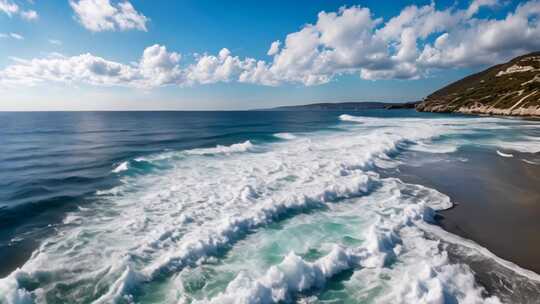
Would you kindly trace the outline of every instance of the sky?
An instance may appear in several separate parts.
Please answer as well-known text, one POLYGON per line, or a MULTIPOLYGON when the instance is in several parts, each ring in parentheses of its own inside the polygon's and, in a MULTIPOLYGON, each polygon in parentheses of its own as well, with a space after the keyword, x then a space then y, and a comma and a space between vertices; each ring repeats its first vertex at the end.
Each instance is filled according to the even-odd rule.
POLYGON ((540 50, 540 0, 518 1, 499 0, 407 1, 343 1, 333 0, 277 1, 139 0, 0 0, 0 110, 237 110, 320 102, 364 101, 400 102, 418 100, 447 84, 492 65, 529 52, 540 50))

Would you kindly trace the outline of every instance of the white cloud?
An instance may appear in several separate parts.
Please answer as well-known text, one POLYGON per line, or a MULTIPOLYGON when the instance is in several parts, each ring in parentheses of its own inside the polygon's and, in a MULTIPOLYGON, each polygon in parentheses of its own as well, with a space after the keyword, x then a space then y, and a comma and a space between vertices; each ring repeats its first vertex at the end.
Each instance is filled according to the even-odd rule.
POLYGON ((278 39, 277 41, 272 42, 272 43, 267 53, 267 55, 272 56, 278 53, 281 43, 278 39))
POLYGON ((51 81, 68 83, 77 82, 87 83, 97 85, 121 85, 126 82, 131 81, 135 81, 138 75, 135 67, 121 64, 88 54, 78 55, 80 56, 66 57, 57 55, 46 58, 27 60, 17 59, 15 64, 8 67, 0 72, 0 77, 3 83, 8 85, 17 84, 31 85, 46 81, 51 81))
POLYGON ((540 49, 540 1, 529 1, 518 6, 515 11, 508 14, 505 18, 500 20, 470 19, 465 25, 457 27, 441 34, 432 44, 427 43, 418 59, 419 66, 445 68, 454 67, 462 67, 496 63, 527 52, 540 49))
POLYGON ((14 39, 18 40, 22 40, 25 38, 21 35, 16 33, 11 33, 8 35, 14 39))
POLYGON ((70 0, 70 4, 76 15, 77 20, 87 29, 95 32, 113 30, 129 30, 134 29, 143 31, 147 31, 146 24, 148 22, 148 18, 142 14, 136 11, 130 2, 126 1, 115 4, 108 0, 70 0))
POLYGON ((27 10, 29 11, 22 11, 20 14, 23 19, 30 21, 38 19, 39 16, 38 15, 36 11, 32 10, 27 10))
POLYGON ((22 35, 15 33, 0 33, 0 38, 4 39, 6 38, 10 38, 18 40, 24 40, 24 37, 22 35))
POLYGON ((269 85, 276 84, 276 81, 268 78, 268 71, 252 58, 241 59, 236 56, 232 56, 229 50, 225 48, 221 50, 217 56, 205 54, 197 56, 195 62, 181 67, 180 63, 182 56, 175 52, 169 52, 165 46, 155 44, 146 48, 138 62, 128 64, 113 61, 89 54, 67 57, 59 54, 55 54, 45 58, 26 60, 18 58, 12 58, 15 63, 0 71, 0 84, 9 85, 35 85, 47 81, 69 83, 85 83, 95 85, 136 87, 141 88, 151 88, 168 85, 177 85, 182 86, 198 84, 206 84, 219 82, 238 81, 252 83, 260 83, 269 85))
POLYGON ((219 82, 229 82, 234 80, 238 80, 240 74, 247 69, 251 67, 250 59, 241 60, 238 56, 231 56, 231 53, 227 48, 222 48, 217 56, 207 54, 196 56, 196 62, 188 66, 186 69, 187 84, 194 84, 198 83, 205 84, 219 82))
POLYGON ((180 54, 173 52, 168 52, 165 46, 154 45, 145 49, 136 70, 141 75, 141 79, 131 85, 147 87, 152 87, 173 84, 180 84, 183 82, 184 76, 182 71, 179 66, 179 62, 181 58, 180 54))
POLYGON ((316 24, 308 24, 298 31, 288 35, 280 51, 272 44, 273 63, 266 70, 281 81, 298 82, 308 85, 314 85, 330 81, 338 75, 346 73, 358 73, 363 79, 413 79, 427 76, 433 69, 459 67, 470 67, 497 63, 523 53, 540 49, 540 1, 534 0, 520 4, 514 12, 509 12, 505 19, 480 19, 475 16, 481 7, 490 8, 501 4, 494 0, 473 0, 468 8, 461 10, 452 7, 441 10, 437 9, 434 3, 423 6, 412 5, 404 8, 399 14, 385 22, 373 16, 369 9, 356 6, 341 9, 337 12, 320 12, 316 24))
POLYGON ((27 10, 25 11, 20 9, 20 7, 15 3, 10 0, 0 0, 0 12, 4 13, 10 17, 17 14, 22 18, 29 21, 35 20, 39 17, 37 12, 33 10, 27 10))
POLYGON ((466 17, 470 17, 474 15, 479 11, 482 6, 490 7, 494 7, 495 6, 500 5, 499 0, 473 0, 472 2, 466 11, 466 17))
POLYGON ((62 45, 62 41, 54 39, 50 39, 47 41, 51 44, 56 45, 62 45))
MULTIPOLYGON (((405 7, 399 14, 385 21, 374 16, 368 8, 356 6, 342 8, 336 12, 320 12, 315 24, 307 24, 297 31, 287 35, 283 41, 277 40, 271 43, 267 54, 272 57, 269 61, 236 57, 225 47, 217 54, 197 54, 185 64, 181 64, 182 58, 178 53, 169 51, 163 45, 154 45, 146 48, 138 62, 129 64, 112 61, 89 54, 70 57, 60 56, 29 60, 18 60, 0 72, 0 84, 34 84, 45 81, 90 83, 96 85, 113 85, 148 88, 170 85, 184 86, 222 82, 239 82, 275 86, 285 83, 299 83, 305 85, 317 85, 326 83, 343 74, 355 74, 364 79, 415 79, 429 76, 434 70, 461 67, 473 67, 501 62, 519 54, 540 49, 540 0, 533 0, 522 3, 504 17, 497 19, 480 18, 476 16, 481 7, 489 8, 499 4, 495 1, 485 0, 474 0, 466 9, 437 9, 435 4, 405 7)), ((130 11, 133 7, 127 2, 115 6, 106 0, 82 0, 75 4, 71 2, 75 10, 83 8, 92 22, 86 26, 94 30, 127 29, 132 19, 139 14, 134 10, 123 19, 115 16, 120 13, 130 11)))
POLYGON ((0 11, 6 14, 11 17, 12 15, 17 13, 19 10, 19 9, 18 5, 14 3, 9 0, 0 0, 0 11))

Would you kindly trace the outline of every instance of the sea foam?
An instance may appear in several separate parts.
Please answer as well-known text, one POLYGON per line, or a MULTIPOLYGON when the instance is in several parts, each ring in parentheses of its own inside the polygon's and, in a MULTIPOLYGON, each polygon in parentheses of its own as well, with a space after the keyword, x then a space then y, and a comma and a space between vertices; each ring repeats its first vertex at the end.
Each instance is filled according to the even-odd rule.
POLYGON ((249 140, 244 142, 230 145, 231 146, 225 146, 219 145, 213 148, 206 148, 194 149, 185 151, 186 154, 199 155, 225 154, 237 153, 250 151, 255 147, 249 140))
POLYGON ((128 170, 128 163, 126 160, 115 167, 112 171, 114 173, 119 173, 128 170))

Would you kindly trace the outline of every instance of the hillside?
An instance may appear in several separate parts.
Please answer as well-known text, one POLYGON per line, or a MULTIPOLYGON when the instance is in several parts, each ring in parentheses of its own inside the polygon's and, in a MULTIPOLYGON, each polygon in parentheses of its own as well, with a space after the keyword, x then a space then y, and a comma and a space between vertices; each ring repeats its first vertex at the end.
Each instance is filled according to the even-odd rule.
POLYGON ((473 114, 483 114, 529 116, 540 116, 540 51, 515 58, 508 62, 494 66, 476 74, 471 75, 453 83, 431 94, 415 107, 418 111, 435 112, 455 112, 473 114))

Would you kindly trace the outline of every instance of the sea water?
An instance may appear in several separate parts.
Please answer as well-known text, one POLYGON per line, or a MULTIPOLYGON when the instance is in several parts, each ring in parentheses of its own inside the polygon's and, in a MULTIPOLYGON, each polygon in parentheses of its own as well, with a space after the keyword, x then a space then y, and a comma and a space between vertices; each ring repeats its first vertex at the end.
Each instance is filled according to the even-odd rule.
POLYGON ((381 175, 381 170, 395 168, 408 160, 401 157, 406 151, 452 155, 465 146, 479 146, 506 159, 517 152, 529 166, 537 166, 540 147, 540 122, 526 120, 418 113, 406 110, 373 110, 352 112, 154 112, 0 113, 0 122, 0 290, 0 303, 437 303, 501 303, 513 298, 506 293, 490 293, 477 279, 470 263, 480 261, 503 281, 531 287, 524 298, 534 303, 540 275, 498 257, 474 242, 446 232, 437 225, 437 212, 454 206, 449 197, 432 188, 403 182, 398 176, 381 175))

